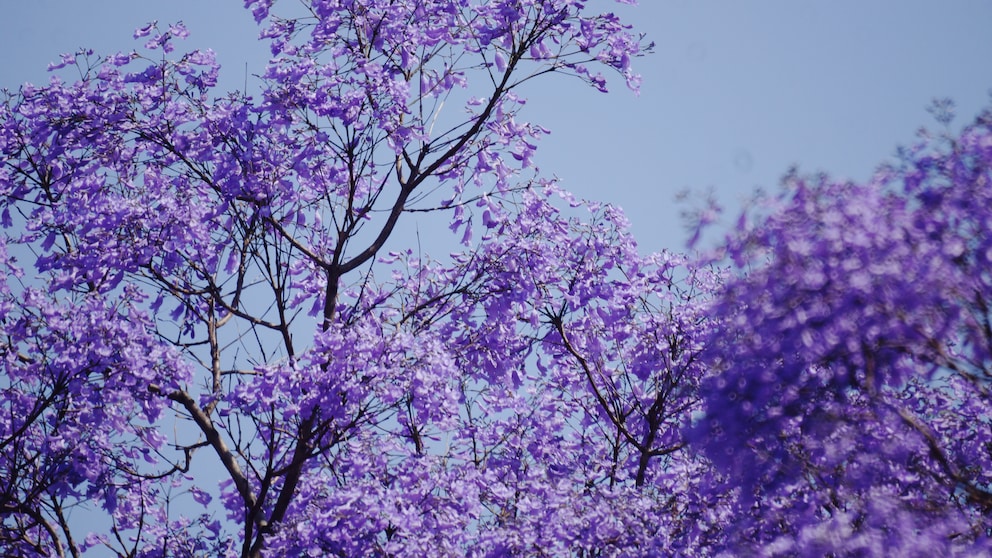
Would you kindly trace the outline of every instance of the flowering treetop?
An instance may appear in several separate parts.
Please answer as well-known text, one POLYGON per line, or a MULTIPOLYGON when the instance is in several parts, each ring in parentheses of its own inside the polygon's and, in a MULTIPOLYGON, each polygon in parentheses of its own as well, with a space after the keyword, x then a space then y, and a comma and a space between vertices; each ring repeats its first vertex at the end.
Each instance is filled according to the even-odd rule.
MULTIPOLYGON (((867 185, 791 175, 782 194, 767 204, 752 225, 742 224, 724 246, 724 254, 740 276, 727 283, 711 313, 715 325, 705 358, 718 373, 704 383, 705 411, 692 433, 711 460, 739 487, 742 506, 754 519, 740 524, 738 544, 756 544, 770 554, 799 552, 805 555, 911 553, 920 547, 944 554, 988 552, 988 511, 992 505, 992 459, 988 413, 992 358, 992 273, 992 174, 992 122, 987 111, 959 134, 924 135, 917 146, 903 151, 901 163, 884 167, 867 185)), ((950 125, 946 102, 937 104, 941 124, 950 125)))
POLYGON ((87 51, 65 56, 52 70, 72 65, 81 77, 8 93, 0 112, 2 215, 0 313, 5 381, 0 392, 0 470, 9 482, 1 496, 0 546, 11 554, 75 555, 96 547, 125 556, 152 555, 595 554, 711 537, 701 518, 705 505, 687 489, 702 462, 687 452, 680 431, 697 402, 699 309, 716 277, 674 255, 639 256, 617 209, 583 205, 529 171, 542 127, 522 120, 520 85, 551 73, 570 75, 605 91, 604 67, 637 88, 630 64, 645 45, 612 14, 591 14, 584 0, 366 2, 312 1, 283 16, 271 2, 248 2, 273 53, 259 97, 215 91, 218 69, 210 52, 177 53, 183 26, 145 26, 134 33, 145 49, 100 57, 87 51), (397 225, 409 211, 436 212, 464 244, 464 251, 440 262, 396 238, 397 225), (75 518, 94 507, 106 513, 103 525, 82 527, 75 518))

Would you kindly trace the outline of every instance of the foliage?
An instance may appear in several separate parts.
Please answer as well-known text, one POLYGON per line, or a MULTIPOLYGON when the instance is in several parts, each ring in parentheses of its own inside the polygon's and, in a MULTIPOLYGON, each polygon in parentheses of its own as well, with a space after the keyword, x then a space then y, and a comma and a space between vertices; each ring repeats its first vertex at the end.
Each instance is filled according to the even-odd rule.
MULTIPOLYGON (((992 201, 992 114, 986 113, 959 134, 924 135, 917 147, 903 151, 901 164, 884 167, 871 182, 863 185, 792 175, 784 192, 757 213, 755 224, 741 226, 725 245, 725 254, 739 274, 727 284, 711 314, 726 317, 713 332, 704 360, 718 372, 704 385, 705 413, 692 434, 718 467, 739 487, 742 520, 727 545, 769 555, 912 555, 924 548, 928 555, 976 555, 989 553, 992 457, 989 390, 992 373, 992 219, 988 216, 992 201)), ((947 102, 936 104, 940 122, 948 126, 947 102)))
MULTIPOLYGON (((139 28, 144 50, 101 57, 87 51, 63 56, 49 84, 6 93, 0 112, 0 356, 0 551, 10 556, 359 556, 917 555, 991 555, 992 427, 987 411, 992 370, 992 175, 992 116, 985 114, 958 134, 928 136, 865 185, 790 174, 784 192, 744 216, 713 258, 639 253, 618 208, 575 200, 532 167, 538 139, 548 131, 523 119, 525 84, 549 75, 567 75, 605 92, 604 68, 638 88, 629 63, 648 47, 612 14, 592 15, 585 0, 311 0, 280 16, 270 0, 247 1, 273 53, 258 96, 216 92, 218 69, 211 52, 174 53, 183 25, 139 28), (438 227, 428 247, 453 254, 429 256, 408 224, 438 227)), ((937 103, 933 112, 949 131, 951 104, 937 103)), ((707 207, 698 224, 711 223, 716 207, 707 207)))
POLYGON ((214 93, 218 69, 210 52, 173 53, 183 26, 139 28, 145 50, 100 58, 87 51, 65 56, 52 70, 76 69, 80 78, 8 93, 0 115, 3 274, 0 308, 4 380, 0 394, 0 470, 4 479, 0 544, 5 554, 77 555, 92 547, 124 556, 197 555, 617 555, 706 539, 705 504, 692 494, 704 462, 687 452, 681 432, 695 406, 702 304, 716 277, 674 255, 639 256, 617 209, 582 205, 528 170, 542 127, 521 120, 521 85, 544 74, 567 74, 604 91, 603 65, 637 87, 629 62, 646 46, 611 14, 591 15, 582 0, 366 2, 311 1, 293 18, 270 15, 271 2, 248 2, 273 49, 260 97, 214 93), (411 212, 435 213, 465 245, 448 259, 428 258, 401 228, 411 212))

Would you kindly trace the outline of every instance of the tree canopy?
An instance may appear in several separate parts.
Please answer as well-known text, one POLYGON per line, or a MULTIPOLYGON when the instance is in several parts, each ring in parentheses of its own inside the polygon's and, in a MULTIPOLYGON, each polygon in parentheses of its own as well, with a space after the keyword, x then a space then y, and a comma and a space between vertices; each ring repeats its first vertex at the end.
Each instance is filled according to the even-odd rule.
POLYGON ((992 220, 990 214, 992 143, 992 113, 985 112, 959 133, 951 134, 947 102, 936 104, 944 133, 924 133, 916 146, 903 150, 899 163, 883 166, 867 185, 833 181, 826 177, 788 176, 783 193, 762 207, 753 225, 741 224, 723 247, 735 271, 709 314, 724 317, 705 344, 712 374, 705 382, 705 419, 697 421, 694 434, 714 463, 732 478, 756 520, 737 525, 745 541, 774 547, 776 553, 910 555, 922 548, 941 555, 989 553, 990 459, 989 382, 992 377, 992 316, 989 305, 992 288, 992 220))
POLYGON ((210 51, 177 52, 186 28, 151 24, 134 32, 143 48, 105 56, 87 51, 64 55, 49 84, 6 91, 0 111, 0 356, 0 551, 12 556, 358 556, 911 555, 918 551, 968 555, 989 553, 992 433, 987 404, 992 361, 991 115, 984 114, 957 134, 939 110, 943 133, 928 135, 865 185, 791 174, 779 194, 751 208, 711 255, 641 254, 618 207, 575 199, 532 167, 542 127, 524 119, 521 85, 557 73, 606 92, 607 72, 635 90, 639 81, 630 64, 651 45, 611 13, 595 14, 583 0, 421 0, 305 1, 301 8, 247 1, 273 54, 258 93, 216 91, 218 68, 210 51), (453 239, 454 253, 437 255, 402 228, 413 213, 428 215, 453 239))

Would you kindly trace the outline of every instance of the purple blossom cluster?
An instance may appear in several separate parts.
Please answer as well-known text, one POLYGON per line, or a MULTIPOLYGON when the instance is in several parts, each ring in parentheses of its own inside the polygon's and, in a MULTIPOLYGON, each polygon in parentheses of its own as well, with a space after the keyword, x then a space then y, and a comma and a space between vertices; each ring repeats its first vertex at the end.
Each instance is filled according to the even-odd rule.
POLYGON ((723 254, 734 271, 710 312, 716 317, 704 358, 713 369, 702 389, 705 411, 689 435, 738 490, 740 513, 750 519, 737 524, 727 545, 769 555, 914 555, 920 548, 933 555, 984 555, 989 553, 992 455, 988 391, 992 377, 992 316, 988 303, 992 294, 992 132, 989 112, 957 134, 923 135, 917 147, 903 150, 901 163, 883 167, 869 184, 855 184, 818 177, 789 176, 782 194, 753 211, 755 224, 742 226, 726 241, 723 254))
POLYGON ((61 56, 49 84, 5 92, 0 111, 0 363, 0 553, 12 556, 672 556, 989 554, 992 443, 987 408, 992 345, 990 301, 992 119, 987 114, 958 134, 929 137, 866 185, 793 176, 782 195, 750 213, 713 259, 639 252, 619 208, 576 200, 535 171, 535 151, 545 128, 526 120, 521 85, 551 73, 567 74, 605 92, 607 70, 637 90, 630 62, 649 47, 612 13, 594 14, 585 0, 310 0, 295 6, 248 0, 272 56, 258 95, 217 91, 218 68, 211 51, 177 52, 186 28, 151 24, 134 32, 143 49, 102 56, 86 51, 61 56), (413 212, 432 215, 458 251, 433 258, 401 232, 413 212))
POLYGON ((216 91, 218 68, 210 51, 178 52, 185 28, 151 24, 134 32, 143 49, 101 57, 87 50, 61 57, 48 84, 6 93, 0 114, 2 249, 2 416, 0 468, 7 487, 0 498, 0 548, 9 555, 78 555, 88 550, 130 556, 635 554, 707 538, 706 506, 691 488, 706 463, 688 452, 681 433, 697 400, 697 335, 706 324, 701 309, 715 277, 675 255, 639 256, 618 210, 578 203, 533 173, 533 154, 544 129, 523 119, 520 85, 551 73, 565 73, 605 91, 604 67, 636 89, 630 62, 647 46, 612 14, 592 14, 584 2, 571 0, 309 2, 282 17, 270 2, 249 2, 273 54, 258 97, 216 91), (463 252, 436 260, 399 243, 398 225, 411 211, 433 212, 463 244, 463 252), (80 77, 63 80, 67 66, 80 77))

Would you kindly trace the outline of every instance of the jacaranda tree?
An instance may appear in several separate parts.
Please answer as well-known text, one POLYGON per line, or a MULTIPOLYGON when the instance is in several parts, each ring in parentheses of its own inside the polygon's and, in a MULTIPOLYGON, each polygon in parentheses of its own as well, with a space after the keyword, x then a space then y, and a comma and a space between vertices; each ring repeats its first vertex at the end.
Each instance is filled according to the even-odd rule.
POLYGON ((639 253, 618 208, 575 200, 531 164, 544 129, 523 119, 527 84, 561 74, 605 91, 604 71, 638 87, 629 63, 649 46, 613 15, 593 13, 585 0, 311 0, 273 8, 271 0, 247 1, 273 54, 255 95, 219 91, 212 52, 175 52, 186 31, 180 24, 139 28, 142 49, 104 56, 85 51, 62 56, 49 83, 5 93, 0 112, 0 482, 0 554, 7 556, 737 556, 992 555, 992 421, 989 410, 992 370, 992 115, 952 135, 944 104, 938 114, 949 132, 925 139, 865 185, 791 175, 782 194, 749 211, 713 258, 639 253))
POLYGON ((522 85, 551 74, 566 75, 605 91, 604 69, 637 87, 629 62, 648 46, 612 15, 591 13, 584 0, 310 0, 277 17, 270 0, 247 1, 273 54, 257 96, 219 91, 212 52, 174 52, 187 31, 179 24, 138 29, 143 49, 102 56, 86 51, 63 56, 49 83, 8 92, 0 112, 0 214, 4 233, 0 240, 0 549, 4 555, 78 556, 89 550, 122 556, 601 555, 660 553, 703 547, 720 538, 718 496, 697 487, 709 478, 704 457, 689 453, 683 435, 697 406, 704 307, 718 277, 671 254, 640 256, 617 209, 576 202, 531 170, 536 143, 545 130, 522 119, 522 85), (462 248, 435 260, 405 225, 412 211, 431 216, 462 248))
POLYGON ((951 104, 936 103, 936 117, 948 132, 927 136, 865 185, 834 181, 824 177, 790 176, 781 195, 751 212, 752 224, 742 223, 725 244, 722 255, 736 272, 726 282, 709 314, 714 328, 701 340, 706 348, 699 357, 714 371, 701 388, 706 404, 691 434, 736 492, 735 521, 726 524, 728 538, 720 544, 734 553, 779 556, 986 556, 992 554, 992 297, 992 113, 986 112, 957 135, 949 132, 951 104))

